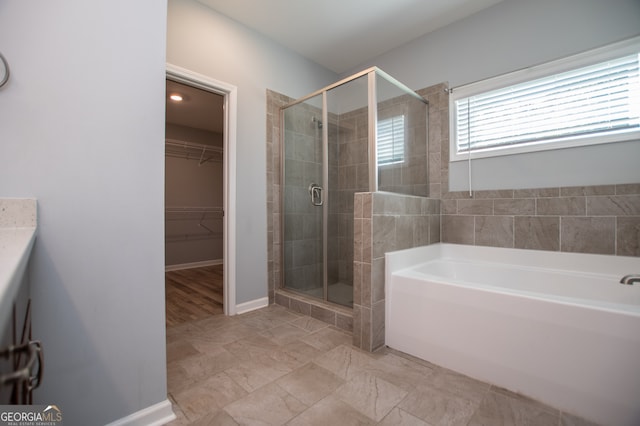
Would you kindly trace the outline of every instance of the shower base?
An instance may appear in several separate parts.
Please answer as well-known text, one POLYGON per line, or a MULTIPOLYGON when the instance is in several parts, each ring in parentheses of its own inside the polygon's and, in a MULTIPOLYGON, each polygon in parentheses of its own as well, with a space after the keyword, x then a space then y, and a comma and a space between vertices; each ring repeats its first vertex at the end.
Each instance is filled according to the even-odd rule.
MULTIPOLYGON (((275 297, 275 303, 288 308, 292 310, 309 316, 349 332, 353 331, 353 308, 326 301, 325 301, 300 292, 296 292, 281 288, 276 290, 275 297)), ((344 291, 343 287, 350 287, 351 292, 351 287, 341 283, 335 283, 340 285, 340 291, 344 291)), ((350 298, 353 299, 352 292, 350 298)))
MULTIPOLYGON (((341 282, 330 284, 328 286, 329 301, 335 303, 349 307, 353 306, 353 286, 345 284, 341 282)), ((314 288, 307 290, 300 290, 301 293, 317 298, 323 298, 323 288, 314 288)))

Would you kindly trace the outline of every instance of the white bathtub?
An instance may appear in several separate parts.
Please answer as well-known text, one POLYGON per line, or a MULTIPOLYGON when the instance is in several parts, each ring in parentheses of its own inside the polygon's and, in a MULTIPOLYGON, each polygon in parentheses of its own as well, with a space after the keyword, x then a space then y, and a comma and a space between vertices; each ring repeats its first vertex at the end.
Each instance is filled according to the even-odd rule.
POLYGON ((386 300, 385 339, 388 346, 492 384, 529 396, 559 409, 605 425, 640 425, 640 283, 625 285, 618 283, 623 275, 640 272, 640 258, 479 247, 450 244, 437 244, 386 254, 386 300))

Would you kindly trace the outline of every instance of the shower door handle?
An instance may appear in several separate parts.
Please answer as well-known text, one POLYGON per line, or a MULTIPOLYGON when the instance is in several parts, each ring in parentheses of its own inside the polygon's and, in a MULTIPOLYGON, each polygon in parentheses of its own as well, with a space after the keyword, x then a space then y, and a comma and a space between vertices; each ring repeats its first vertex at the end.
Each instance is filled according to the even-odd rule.
POLYGON ((323 204, 322 194, 323 188, 319 185, 315 183, 311 183, 308 188, 311 199, 311 204, 315 206, 322 206, 323 204))

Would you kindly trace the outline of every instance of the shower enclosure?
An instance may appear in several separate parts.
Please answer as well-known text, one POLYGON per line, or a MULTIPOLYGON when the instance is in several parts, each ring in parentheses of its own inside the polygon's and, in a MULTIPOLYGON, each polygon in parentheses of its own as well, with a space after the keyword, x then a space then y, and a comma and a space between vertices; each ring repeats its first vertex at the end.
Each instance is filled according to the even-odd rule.
POLYGON ((422 196, 428 196, 427 167, 427 105, 425 100, 378 68, 370 68, 284 106, 281 110, 283 174, 282 203, 282 258, 283 284, 286 289, 349 307, 353 305, 354 197, 355 192, 387 191, 422 196))

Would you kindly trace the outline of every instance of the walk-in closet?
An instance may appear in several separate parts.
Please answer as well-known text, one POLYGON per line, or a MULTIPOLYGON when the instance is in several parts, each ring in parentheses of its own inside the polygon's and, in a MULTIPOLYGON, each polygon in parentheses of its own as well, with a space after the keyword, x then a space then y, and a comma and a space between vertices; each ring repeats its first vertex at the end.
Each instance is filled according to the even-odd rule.
POLYGON ((165 163, 165 249, 166 323, 170 326, 223 313, 223 190, 224 186, 223 161, 223 96, 167 79, 166 96, 165 163))

